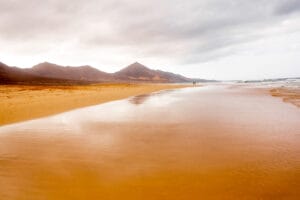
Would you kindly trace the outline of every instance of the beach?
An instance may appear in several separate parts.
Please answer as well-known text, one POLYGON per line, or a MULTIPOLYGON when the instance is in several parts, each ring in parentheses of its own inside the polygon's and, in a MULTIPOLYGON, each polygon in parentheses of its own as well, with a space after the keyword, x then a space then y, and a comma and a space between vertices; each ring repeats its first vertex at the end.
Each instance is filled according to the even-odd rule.
POLYGON ((285 102, 291 103, 300 108, 300 89, 298 88, 290 88, 281 87, 277 88, 274 88, 270 90, 271 95, 275 97, 279 97, 283 99, 284 103, 285 102))
POLYGON ((300 154, 299 131, 300 112, 298 107, 292 104, 283 102, 281 98, 275 98, 265 89, 237 87, 229 85, 214 85, 216 86, 194 87, 150 93, 75 110, 39 119, 0 127, 0 198, 9 200, 22 199, 102 199, 106 200, 117 199, 153 199, 160 200, 171 199, 175 200, 196 199, 298 199, 300 183, 299 164, 300 154))
POLYGON ((95 85, 62 86, 22 85, 0 85, 0 125, 8 124, 23 121, 55 114, 82 107, 94 105, 114 100, 126 98, 130 96, 143 94, 163 90, 187 87, 183 85, 169 84, 99 84, 95 85))
POLYGON ((33 1, 0 0, 0 131, 0 200, 300 200, 300 0, 271 1, 205 0, 179 1, 141 0, 91 0, 61 1, 57 0, 33 1))

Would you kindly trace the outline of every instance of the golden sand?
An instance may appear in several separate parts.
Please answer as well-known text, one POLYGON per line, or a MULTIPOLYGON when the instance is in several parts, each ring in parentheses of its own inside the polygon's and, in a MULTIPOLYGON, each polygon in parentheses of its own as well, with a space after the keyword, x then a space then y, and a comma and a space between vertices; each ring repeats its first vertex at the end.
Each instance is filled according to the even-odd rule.
POLYGON ((77 108, 98 104, 114 100, 122 99, 131 96, 154 92, 160 90, 180 88, 185 86, 181 85, 153 84, 101 84, 97 85, 73 86, 36 86, 4 85, 0 86, 0 125, 12 123, 46 116, 59 113, 77 108))
POLYGON ((141 95, 141 100, 128 100, 62 114, 56 118, 46 118, 27 123, 0 127, 0 200, 95 200, 196 200, 200 199, 211 200, 225 199, 229 200, 278 199, 299 199, 300 193, 299 153, 300 147, 298 138, 300 129, 298 108, 276 100, 264 91, 246 88, 230 88, 226 86, 204 88, 196 88, 150 96, 141 95), (117 112, 122 108, 127 113, 117 112), (66 120, 63 124, 61 118, 66 120))
POLYGON ((297 106, 298 107, 300 107, 300 90, 295 88, 287 88, 281 87, 283 88, 275 88, 271 90, 270 91, 271 95, 276 97, 280 97, 282 98, 284 102, 288 102, 293 104, 297 106))

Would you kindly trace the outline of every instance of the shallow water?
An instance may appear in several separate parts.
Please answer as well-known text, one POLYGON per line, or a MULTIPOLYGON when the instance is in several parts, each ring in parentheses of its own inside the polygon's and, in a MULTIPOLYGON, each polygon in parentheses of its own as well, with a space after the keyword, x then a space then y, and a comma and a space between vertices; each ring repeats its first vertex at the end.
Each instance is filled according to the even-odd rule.
POLYGON ((80 109, 49 117, 6 126, 0 127, 0 199, 156 199, 287 199, 298 199, 300 194, 300 111, 296 106, 284 103, 278 98, 274 98, 258 90, 226 86, 206 86, 168 91, 164 91, 80 109))

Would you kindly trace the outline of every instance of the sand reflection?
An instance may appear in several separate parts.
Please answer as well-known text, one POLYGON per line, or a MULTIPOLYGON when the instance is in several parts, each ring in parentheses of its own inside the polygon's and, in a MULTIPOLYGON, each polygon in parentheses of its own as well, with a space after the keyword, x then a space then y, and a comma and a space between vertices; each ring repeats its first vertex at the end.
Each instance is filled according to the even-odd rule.
POLYGON ((153 93, 146 94, 135 96, 131 98, 129 98, 129 102, 135 105, 139 105, 142 104, 152 97, 164 95, 165 94, 174 92, 174 90, 168 89, 170 90, 165 90, 157 92, 153 92, 153 93))
POLYGON ((141 95, 130 98, 129 101, 131 103, 137 105, 144 103, 149 97, 151 95, 147 94, 143 94, 145 95, 141 95))

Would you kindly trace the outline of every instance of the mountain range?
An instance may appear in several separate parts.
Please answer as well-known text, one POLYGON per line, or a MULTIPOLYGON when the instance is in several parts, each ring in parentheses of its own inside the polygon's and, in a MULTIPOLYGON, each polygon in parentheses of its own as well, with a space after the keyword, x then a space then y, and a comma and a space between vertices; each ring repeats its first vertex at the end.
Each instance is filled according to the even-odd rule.
POLYGON ((163 71, 159 70, 153 70, 137 62, 134 63, 117 72, 113 73, 107 73, 99 70, 90 66, 84 66, 74 67, 57 65, 52 63, 47 62, 41 63, 30 68, 24 68, 12 67, 0 62, 0 84, 10 84, 19 83, 24 84, 28 83, 45 84, 64 83, 68 84, 79 83, 89 83, 112 82, 143 82, 166 83, 170 83, 191 82, 192 79, 185 77, 181 75, 163 71))

